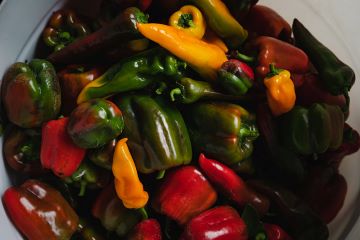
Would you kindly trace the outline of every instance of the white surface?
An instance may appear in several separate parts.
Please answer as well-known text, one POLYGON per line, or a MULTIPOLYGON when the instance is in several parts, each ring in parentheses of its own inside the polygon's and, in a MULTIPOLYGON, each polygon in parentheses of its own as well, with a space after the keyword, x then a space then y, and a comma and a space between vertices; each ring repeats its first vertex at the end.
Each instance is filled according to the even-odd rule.
MULTIPOLYGON (((360 72, 360 31, 358 31, 360 22, 360 2, 356 0, 286 0, 260 0, 260 4, 268 5, 275 9, 291 23, 294 17, 299 19, 326 45, 331 49, 345 62, 354 68, 358 77, 360 72)), ((60 5, 63 0, 4 0, 0 8, 0 78, 9 65, 18 60, 22 61, 32 56, 34 46, 49 15, 49 12, 57 1, 60 5)), ((331 239, 336 240, 348 239, 353 240, 360 239, 360 221, 358 220, 360 213, 360 192, 360 152, 346 159, 341 166, 341 171, 348 183, 348 193, 345 201, 345 205, 335 220, 330 224, 331 234, 331 239)), ((350 94, 352 101, 349 123, 356 129, 360 131, 360 114, 357 110, 360 105, 360 101, 354 101, 360 97, 360 78, 355 84, 350 94)), ((2 206, 0 209, 0 215, 1 239, 11 240, 22 239, 9 221, 2 206)), ((0 196, 9 185, 9 181, 2 158, 0 156, 0 196)), ((2 144, 2 139, 0 139, 0 147, 2 144)))

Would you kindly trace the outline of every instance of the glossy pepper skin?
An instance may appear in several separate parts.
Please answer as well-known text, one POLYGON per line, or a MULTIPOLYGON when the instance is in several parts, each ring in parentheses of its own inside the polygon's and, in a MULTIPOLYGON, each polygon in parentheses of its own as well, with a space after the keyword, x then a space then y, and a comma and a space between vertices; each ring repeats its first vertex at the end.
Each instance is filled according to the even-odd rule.
POLYGON ((18 62, 11 65, 4 75, 2 82, 2 100, 8 117, 11 122, 21 127, 26 128, 38 127, 44 122, 56 118, 60 110, 61 100, 61 91, 54 67, 48 61, 39 59, 33 59, 29 64, 18 62))
POLYGON ((69 135, 75 144, 83 148, 97 148, 104 145, 121 134, 124 127, 124 122, 122 114, 119 108, 113 103, 104 99, 94 99, 80 104, 71 114, 69 118, 69 122, 67 129, 69 135))
POLYGON ((79 95, 77 101, 78 104, 90 99, 108 97, 115 94, 133 90, 143 89, 150 84, 155 82, 163 78, 172 78, 176 79, 182 76, 186 64, 160 48, 154 48, 134 56, 126 58, 121 61, 110 68, 101 76, 93 81, 84 88, 79 95))
POLYGON ((291 240, 294 239, 290 237, 280 226, 273 224, 265 223, 264 226, 266 232, 267 238, 269 240, 291 240))
POLYGON ((242 43, 247 39, 248 33, 236 20, 231 14, 229 10, 224 3, 220 0, 190 0, 190 4, 191 3, 200 8, 200 9, 206 17, 208 25, 210 26, 213 31, 217 33, 220 37, 224 39, 227 45, 231 48, 236 48, 240 47, 242 43))
POLYGON ((210 209, 200 214, 189 221, 180 239, 181 240, 244 240, 248 240, 247 229, 246 224, 236 211, 236 210, 229 206, 220 206, 215 208, 210 209))
POLYGON ((78 223, 78 216, 58 191, 47 185, 37 180, 28 180, 18 187, 11 187, 6 190, 2 198, 7 213, 14 224, 21 233, 29 240, 48 239, 54 240, 61 239, 70 239, 73 233, 76 231, 78 223))
POLYGON ((43 34, 43 39, 46 45, 54 48, 54 51, 57 51, 63 48, 67 45, 79 38, 83 37, 90 34, 90 29, 86 25, 86 24, 81 21, 74 11, 67 9, 62 9, 53 13, 49 21, 47 26, 44 30, 42 36, 43 34))
POLYGON ((158 213, 166 215, 178 223, 182 225, 188 222, 192 218, 212 206, 217 201, 217 194, 216 192, 201 172, 195 166, 183 166, 172 171, 166 175, 163 182, 155 194, 152 202, 152 206, 158 213))
POLYGON ((281 134, 281 140, 285 146, 297 153, 307 155, 315 153, 322 153, 329 149, 337 149, 342 143, 344 124, 344 117, 341 109, 337 106, 315 103, 309 108, 297 106, 290 112, 284 116, 282 123, 281 134))
POLYGON ((162 170, 181 165, 190 163, 192 156, 192 149, 188 131, 181 114, 175 107, 160 97, 153 98, 146 95, 129 95, 120 97, 115 101, 121 110, 122 109, 125 123, 125 127, 122 136, 128 138, 128 145, 135 162, 137 170, 143 173, 150 173, 156 171, 162 170))
POLYGON ((96 149, 92 149, 88 150, 87 155, 92 162, 98 166, 104 168, 108 170, 112 170, 113 156, 117 140, 115 139, 114 139, 110 141, 105 145, 101 147, 96 149))
POLYGON ((128 139, 124 138, 117 142, 115 149, 113 160, 112 170, 114 177, 115 189, 118 196, 122 201, 126 208, 136 208, 134 209, 142 208, 145 206, 149 198, 148 193, 144 189, 142 184, 138 176, 136 167, 128 147, 126 143, 128 139))
POLYGON ((205 175, 213 185, 229 199, 237 203, 240 207, 244 207, 247 204, 251 204, 257 211, 261 216, 267 213, 270 204, 268 199, 262 195, 257 193, 247 186, 246 184, 233 170, 217 161, 212 159, 206 158, 204 154, 200 154, 199 158, 199 162, 200 168, 205 175))
POLYGON ((80 148, 73 143, 71 139, 66 130, 69 120, 68 118, 60 118, 62 119, 54 120, 50 121, 43 125, 42 130, 42 138, 41 143, 40 158, 43 168, 52 170, 54 174, 60 177, 68 177, 72 175, 77 169, 80 165, 85 156, 85 149, 80 148))
POLYGON ((193 146, 197 152, 202 152, 208 156, 214 158, 236 170, 245 173, 251 173, 251 162, 250 158, 253 150, 253 142, 259 135, 255 122, 255 117, 239 105, 223 102, 200 102, 189 106, 185 112, 185 114, 193 146))
POLYGON ((166 49, 179 58, 186 62, 207 81, 215 81, 217 73, 216 72, 227 59, 223 50, 219 47, 217 45, 211 44, 192 36, 174 27, 166 25, 154 23, 150 23, 146 24, 138 24, 138 29, 143 36, 157 43, 161 46, 166 49))
POLYGON ((162 238, 161 228, 160 225, 156 219, 148 219, 142 221, 136 225, 127 238, 129 240, 161 240, 162 238))
POLYGON ((185 32, 199 39, 200 39, 204 36, 206 28, 206 22, 200 10, 194 6, 190 5, 186 5, 181 8, 176 12, 171 15, 169 21, 169 25, 184 31, 185 32))

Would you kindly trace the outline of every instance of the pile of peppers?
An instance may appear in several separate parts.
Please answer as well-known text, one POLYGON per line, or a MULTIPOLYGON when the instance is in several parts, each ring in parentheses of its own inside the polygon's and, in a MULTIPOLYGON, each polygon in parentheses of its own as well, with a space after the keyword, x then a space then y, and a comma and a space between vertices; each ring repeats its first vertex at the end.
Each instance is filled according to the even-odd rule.
POLYGON ((51 14, 39 43, 46 52, 37 53, 31 61, 13 63, 2 77, 1 94, 4 133, 3 158, 17 184, 7 189, 2 196, 3 205, 12 223, 26 239, 83 240, 127 239, 132 240, 248 240, 310 240, 324 240, 329 238, 328 224, 335 218, 345 202, 347 184, 339 169, 342 159, 360 149, 360 135, 346 121, 349 115, 349 92, 355 81, 354 71, 343 62, 296 18, 291 25, 274 10, 254 0, 158 0, 79 0, 51 14))

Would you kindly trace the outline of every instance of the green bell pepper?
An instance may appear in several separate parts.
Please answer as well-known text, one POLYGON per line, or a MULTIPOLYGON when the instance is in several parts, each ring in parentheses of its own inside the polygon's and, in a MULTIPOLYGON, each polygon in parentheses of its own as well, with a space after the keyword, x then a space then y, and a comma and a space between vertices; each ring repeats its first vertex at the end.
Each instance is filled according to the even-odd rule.
POLYGON ((21 127, 26 128, 39 127, 42 123, 57 117, 60 110, 61 100, 61 91, 54 67, 47 60, 35 59, 28 64, 19 62, 12 64, 5 74, 2 81, 2 100, 8 117, 11 122, 21 127))
POLYGON ((176 166, 189 163, 192 158, 192 151, 191 144, 187 129, 181 114, 175 107, 166 102, 159 96, 155 98, 145 95, 130 95, 128 96, 120 97, 116 102, 121 110, 123 111, 125 126, 122 136, 128 138, 128 145, 135 162, 137 170, 143 173, 150 173, 159 170, 164 170, 176 166))
POLYGON ((95 164, 100 167, 104 168, 108 170, 112 170, 113 156, 114 153, 117 140, 113 139, 105 145, 99 148, 94 149, 90 149, 87 153, 89 160, 90 160, 95 164))
POLYGON ((257 127, 255 123, 255 117, 242 107, 234 104, 222 102, 200 102, 189 106, 185 111, 186 118, 193 146, 197 152, 202 152, 207 156, 218 160, 228 165, 237 171, 245 173, 251 173, 251 156, 253 149, 253 142, 259 135, 257 127))
POLYGON ((341 145, 343 137, 344 121, 344 116, 339 106, 315 103, 310 108, 306 108, 299 106, 297 106, 288 113, 284 115, 281 124, 280 135, 282 143, 291 150, 297 153, 305 155, 320 153, 322 153, 330 149, 336 150, 341 145))

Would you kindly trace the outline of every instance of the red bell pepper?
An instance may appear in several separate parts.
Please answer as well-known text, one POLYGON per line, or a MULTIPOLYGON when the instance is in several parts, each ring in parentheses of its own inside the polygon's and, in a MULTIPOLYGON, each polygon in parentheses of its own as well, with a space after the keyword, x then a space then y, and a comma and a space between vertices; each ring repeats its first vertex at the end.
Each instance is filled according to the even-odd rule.
POLYGON ((160 187, 153 200, 152 205, 155 210, 160 213, 166 215, 181 224, 185 224, 187 222, 193 217, 212 206, 215 202, 217 198, 217 193, 199 170, 193 166, 183 166, 167 174, 162 185, 160 187))
POLYGON ((37 180, 28 180, 19 187, 11 187, 6 190, 3 196, 3 202, 8 215, 14 224, 18 229, 27 239, 31 240, 48 239, 46 240, 69 239, 76 230, 78 225, 78 216, 58 191, 47 185, 37 180))
POLYGON ((292 238, 280 227, 278 225, 265 223, 264 226, 266 232, 267 238, 269 240, 292 240, 292 238))
POLYGON ((43 168, 50 169, 54 172, 54 174, 60 177, 68 177, 72 175, 77 169, 81 163, 84 158, 86 152, 85 149, 80 148, 73 143, 71 139, 66 130, 69 119, 67 118, 60 118, 62 119, 54 120, 50 121, 43 125, 42 130, 42 137, 40 157, 41 163, 43 168))
POLYGON ((204 172, 205 176, 209 178, 210 182, 214 184, 218 189, 220 191, 227 197, 238 204, 240 207, 244 207, 246 204, 250 204, 257 210, 260 215, 264 215, 268 211, 269 207, 269 201, 266 197, 262 195, 257 193, 248 187, 244 181, 231 169, 225 165, 215 160, 206 158, 204 154, 200 154, 199 159, 199 164, 202 171, 204 172))
POLYGON ((161 240, 162 238, 160 225, 156 219, 148 219, 142 221, 136 225, 127 238, 129 240, 161 240))
POLYGON ((246 224, 236 211, 236 210, 229 206, 220 206, 206 211, 195 217, 187 224, 185 230, 179 240, 243 240, 248 240, 247 229, 246 224))

